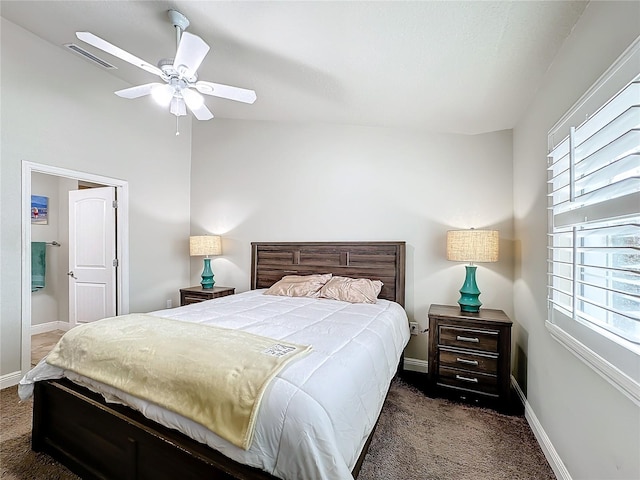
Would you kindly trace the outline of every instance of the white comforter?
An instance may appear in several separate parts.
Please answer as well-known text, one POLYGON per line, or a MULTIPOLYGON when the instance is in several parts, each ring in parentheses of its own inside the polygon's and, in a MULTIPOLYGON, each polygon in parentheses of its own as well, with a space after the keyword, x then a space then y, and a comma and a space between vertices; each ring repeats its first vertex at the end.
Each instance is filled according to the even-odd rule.
POLYGON ((381 300, 374 304, 351 304, 334 300, 262 295, 263 289, 248 292, 173 309, 151 312, 151 315, 242 330, 276 339, 313 346, 310 354, 286 367, 269 385, 261 404, 253 442, 249 450, 243 450, 222 439, 201 425, 150 403, 122 393, 112 388, 49 365, 43 360, 20 381, 19 393, 23 400, 31 396, 34 382, 64 376, 102 393, 109 401, 119 401, 135 408, 154 421, 178 430, 194 439, 210 446, 236 461, 259 468, 285 480, 314 479, 351 479, 351 471, 378 416, 402 352, 409 339, 408 321, 404 310, 397 303, 381 300))

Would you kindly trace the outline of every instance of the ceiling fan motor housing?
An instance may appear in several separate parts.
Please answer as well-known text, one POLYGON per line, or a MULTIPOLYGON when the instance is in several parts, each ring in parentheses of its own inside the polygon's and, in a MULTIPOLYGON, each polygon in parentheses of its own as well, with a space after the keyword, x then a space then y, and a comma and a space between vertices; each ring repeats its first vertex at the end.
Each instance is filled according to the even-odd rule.
POLYGON ((190 24, 189 20, 181 13, 175 10, 168 10, 168 15, 170 19, 173 26, 179 28, 183 31, 187 29, 190 24))
POLYGON ((175 77, 185 81, 190 86, 196 82, 197 82, 197 73, 194 72, 193 75, 189 76, 185 75, 185 72, 178 71, 174 66, 174 59, 163 59, 158 62, 157 66, 164 73, 163 79, 168 82, 175 77))

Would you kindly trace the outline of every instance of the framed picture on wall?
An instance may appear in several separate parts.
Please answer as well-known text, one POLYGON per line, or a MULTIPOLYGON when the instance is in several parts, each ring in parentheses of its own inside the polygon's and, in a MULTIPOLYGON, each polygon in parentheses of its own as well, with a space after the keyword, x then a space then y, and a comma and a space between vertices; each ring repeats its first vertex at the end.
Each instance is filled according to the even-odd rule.
POLYGON ((36 225, 48 225, 48 197, 36 195, 31 195, 31 224, 36 225))

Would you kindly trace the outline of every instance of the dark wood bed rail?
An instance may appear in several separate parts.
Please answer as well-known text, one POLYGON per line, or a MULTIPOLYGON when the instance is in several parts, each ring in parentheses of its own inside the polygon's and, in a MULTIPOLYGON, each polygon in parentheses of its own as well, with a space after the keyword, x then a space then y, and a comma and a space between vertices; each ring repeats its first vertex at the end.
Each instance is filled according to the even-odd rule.
POLYGON ((135 479, 172 480, 179 479, 278 480, 276 477, 256 468, 240 464, 179 432, 163 426, 146 418, 140 413, 125 406, 106 402, 103 397, 65 379, 35 383, 34 426, 32 436, 32 447, 34 451, 46 452, 86 480, 91 479, 135 479))
MULTIPOLYGON (((279 478, 259 469, 241 464, 175 430, 170 429, 146 418, 140 413, 125 406, 106 402, 103 397, 66 379, 44 381, 36 383, 33 417, 32 448, 35 452, 45 452, 85 480, 99 479, 126 480, 190 480, 280 480, 279 478)), ((353 478, 357 479, 359 473, 377 425, 377 420, 352 471, 353 478)))

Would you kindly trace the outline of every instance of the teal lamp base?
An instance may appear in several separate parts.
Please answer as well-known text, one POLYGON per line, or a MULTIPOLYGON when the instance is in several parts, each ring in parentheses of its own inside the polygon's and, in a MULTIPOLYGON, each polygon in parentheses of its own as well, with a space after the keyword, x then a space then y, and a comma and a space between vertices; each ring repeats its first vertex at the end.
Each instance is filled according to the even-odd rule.
POLYGON ((462 295, 458 301, 462 312, 477 313, 482 305, 478 298, 480 294, 476 281, 476 265, 466 265, 466 277, 463 285, 459 291, 462 295))
POLYGON ((214 276, 210 263, 211 259, 205 257, 204 262, 204 269, 201 275, 202 278, 201 285, 203 289, 213 289, 215 283, 214 276))

